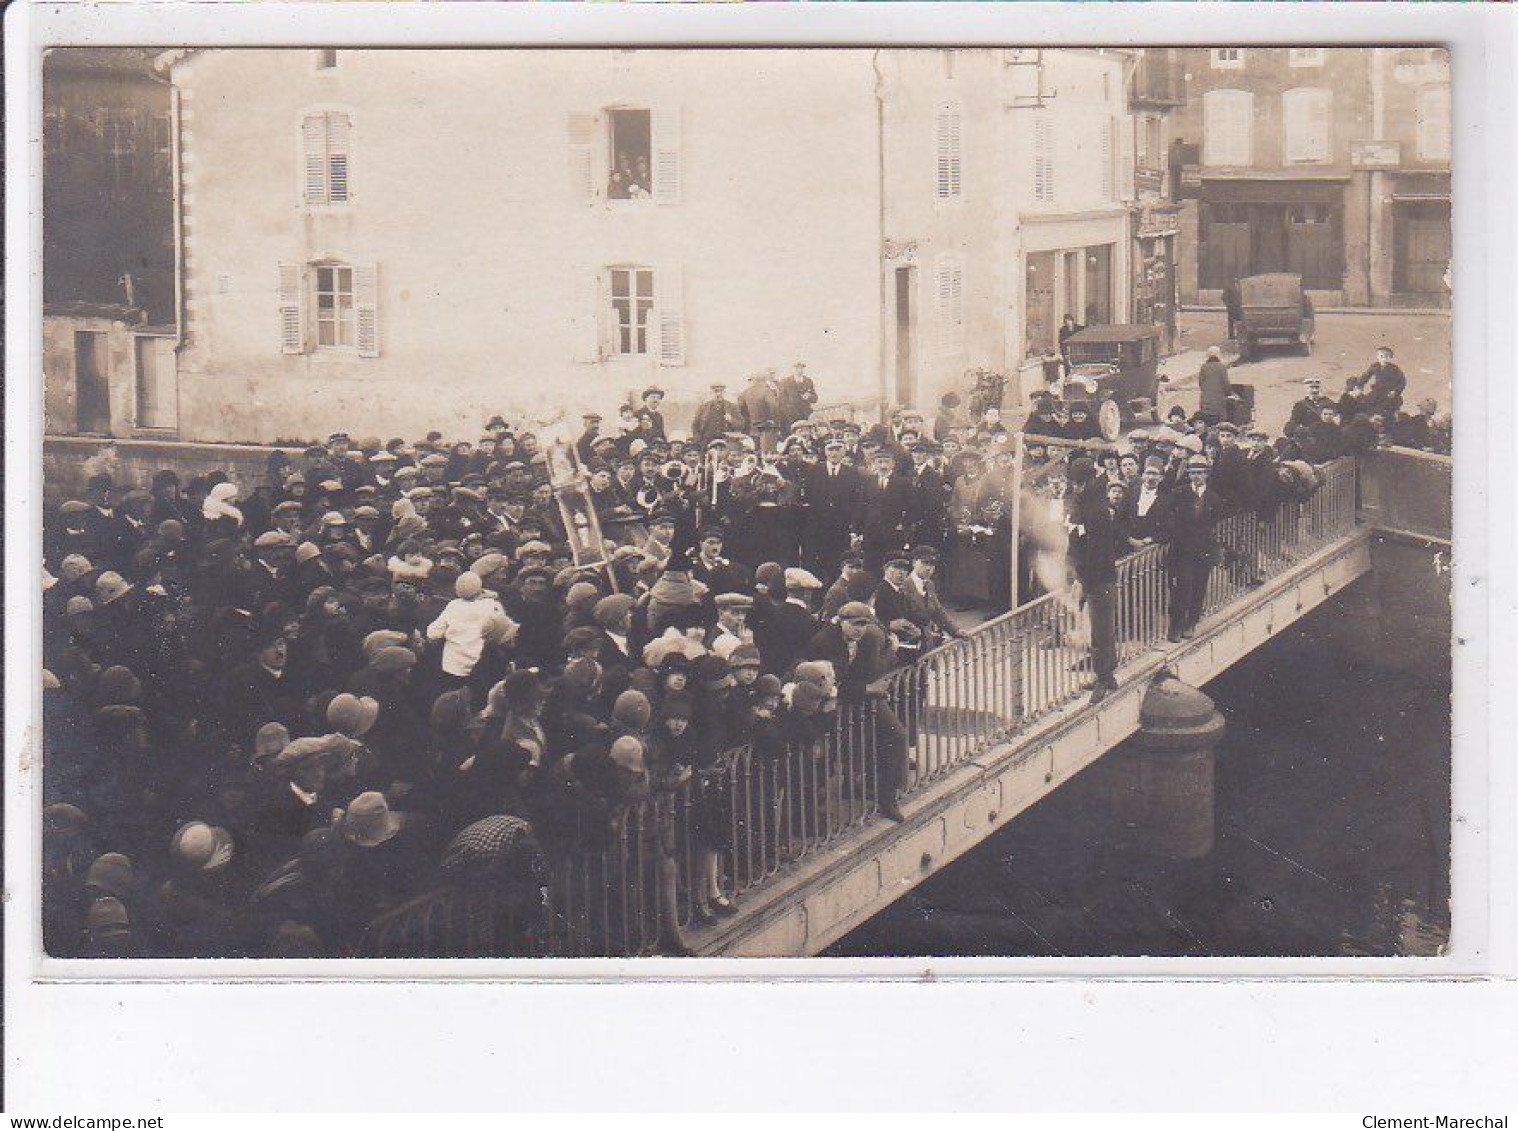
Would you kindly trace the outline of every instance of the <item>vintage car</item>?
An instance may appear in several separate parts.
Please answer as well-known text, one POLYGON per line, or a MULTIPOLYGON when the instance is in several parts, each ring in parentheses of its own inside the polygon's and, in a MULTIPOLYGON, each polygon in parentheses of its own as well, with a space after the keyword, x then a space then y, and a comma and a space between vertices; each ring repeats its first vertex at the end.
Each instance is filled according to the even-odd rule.
POLYGON ((1093 390, 1091 397, 1103 439, 1116 441, 1125 427, 1140 421, 1158 422, 1158 386, 1167 379, 1159 371, 1160 326, 1147 324, 1089 326, 1066 339, 1066 355, 1071 369, 1065 380, 1068 402, 1077 399, 1068 390, 1083 383, 1093 390))
POLYGON ((1310 300, 1303 288, 1301 275, 1276 273, 1246 277, 1240 280, 1240 312, 1236 332, 1241 360, 1251 360, 1262 341, 1282 341, 1301 346, 1305 352, 1309 352, 1314 331, 1314 311, 1310 300))

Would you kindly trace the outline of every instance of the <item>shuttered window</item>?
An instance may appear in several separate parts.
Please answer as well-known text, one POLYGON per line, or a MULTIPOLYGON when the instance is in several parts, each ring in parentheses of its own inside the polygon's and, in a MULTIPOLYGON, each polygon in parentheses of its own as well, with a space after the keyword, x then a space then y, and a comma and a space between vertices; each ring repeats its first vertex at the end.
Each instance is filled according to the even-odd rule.
POLYGON ((354 352, 363 357, 379 357, 378 267, 327 261, 309 264, 280 263, 278 292, 280 352, 294 355, 307 352, 354 352))
POLYGON ((1034 194, 1035 200, 1049 202, 1055 199, 1053 130, 1052 123, 1047 114, 1041 112, 1034 120, 1033 130, 1034 194))
POLYGON ((344 111, 326 111, 306 115, 302 120, 301 139, 303 158, 303 198, 307 205, 341 204, 350 200, 351 116, 344 111))
POLYGON ((1451 154, 1451 113, 1450 90, 1448 86, 1425 87, 1418 92, 1416 103, 1417 137, 1418 157, 1423 160, 1448 162, 1451 154))
POLYGON ((1331 161, 1331 138, 1332 96, 1330 90, 1319 88, 1296 88, 1283 93, 1284 150, 1285 160, 1289 163, 1321 163, 1331 161))
POLYGON ((1215 69, 1244 69, 1245 49, 1239 48, 1215 48, 1210 51, 1211 66, 1215 69))
POLYGON ((937 304, 938 352, 945 356, 958 355, 964 348, 963 264, 958 255, 946 254, 938 259, 935 269, 935 284, 937 304))
POLYGON ((960 108, 957 103, 945 102, 938 107, 935 118, 936 188, 936 198, 944 200, 962 198, 962 117, 960 108))
POLYGON ((1324 48, 1290 48, 1289 53, 1289 66, 1294 67, 1321 67, 1324 63, 1324 48))
POLYGON ((1247 166, 1252 164, 1252 142, 1254 118, 1253 94, 1242 90, 1219 89, 1208 92, 1203 98, 1203 164, 1210 166, 1247 166))

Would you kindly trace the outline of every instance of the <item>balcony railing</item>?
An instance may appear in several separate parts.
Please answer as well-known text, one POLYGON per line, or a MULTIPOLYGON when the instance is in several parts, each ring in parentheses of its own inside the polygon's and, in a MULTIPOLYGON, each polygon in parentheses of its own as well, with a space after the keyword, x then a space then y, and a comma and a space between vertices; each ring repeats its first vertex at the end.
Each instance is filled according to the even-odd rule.
MULTIPOLYGON (((366 954, 632 956, 656 953, 675 928, 688 929, 697 919, 710 853, 716 853, 723 894, 740 899, 768 886, 878 816, 883 757, 907 755, 902 797, 909 797, 1076 700, 1092 683, 1086 612, 1062 589, 994 619, 873 684, 865 703, 832 710, 806 736, 734 749, 679 786, 610 812, 590 797, 568 825, 569 834, 544 838, 550 876, 540 908, 481 906, 479 894, 438 892, 387 916, 366 936, 366 954)), ((1284 502, 1265 517, 1248 511, 1225 518, 1218 530, 1223 559, 1211 573, 1203 613, 1207 617, 1355 530, 1357 465, 1346 457, 1323 467, 1324 483, 1308 500, 1284 502)), ((1169 592, 1168 549, 1157 543, 1120 560, 1115 590, 1119 661, 1125 664, 1160 644, 1166 636, 1169 592)))

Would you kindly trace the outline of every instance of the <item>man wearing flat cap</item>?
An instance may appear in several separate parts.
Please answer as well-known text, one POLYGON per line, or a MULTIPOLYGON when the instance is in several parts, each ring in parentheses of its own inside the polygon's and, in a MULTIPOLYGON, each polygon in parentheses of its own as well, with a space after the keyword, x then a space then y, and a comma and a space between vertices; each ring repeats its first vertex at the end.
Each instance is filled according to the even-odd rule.
POLYGON ((874 726, 865 738, 864 758, 874 763, 880 814, 893 821, 905 820, 897 802, 898 792, 905 783, 908 765, 906 732, 883 696, 870 686, 899 664, 886 634, 869 605, 849 601, 839 611, 838 622, 822 626, 800 649, 796 661, 828 661, 836 672, 839 708, 862 709, 867 702, 873 703, 874 726))
POLYGON ((1169 639, 1174 642, 1192 638, 1203 610, 1203 604, 1210 574, 1220 555, 1216 528, 1227 510, 1216 493, 1209 485, 1210 463, 1204 455, 1193 455, 1186 462, 1186 482, 1173 491, 1169 499, 1170 539, 1169 571, 1171 580, 1169 639))

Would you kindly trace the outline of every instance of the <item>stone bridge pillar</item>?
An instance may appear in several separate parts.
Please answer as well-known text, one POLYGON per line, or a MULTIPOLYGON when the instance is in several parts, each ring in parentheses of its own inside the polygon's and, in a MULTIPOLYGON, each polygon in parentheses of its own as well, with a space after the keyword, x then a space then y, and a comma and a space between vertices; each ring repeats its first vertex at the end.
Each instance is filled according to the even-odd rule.
POLYGON ((1151 685, 1142 704, 1139 731, 1097 763, 1104 768, 1105 790, 1122 846, 1147 855, 1176 860, 1198 859, 1210 853, 1214 844, 1214 750, 1225 729, 1225 721, 1207 695, 1171 676, 1162 676, 1151 685))

